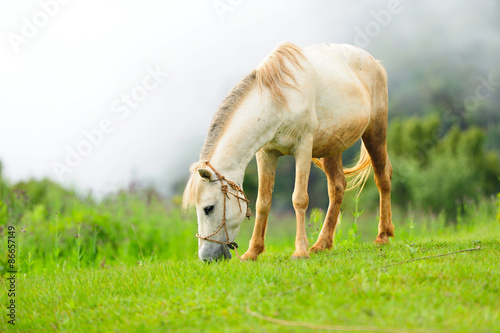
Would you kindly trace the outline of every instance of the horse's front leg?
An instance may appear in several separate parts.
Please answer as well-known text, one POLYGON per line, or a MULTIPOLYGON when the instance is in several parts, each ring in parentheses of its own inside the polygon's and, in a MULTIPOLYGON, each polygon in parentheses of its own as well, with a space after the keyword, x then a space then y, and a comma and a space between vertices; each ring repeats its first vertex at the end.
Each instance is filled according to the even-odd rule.
POLYGON ((273 186, 274 188, 276 166, 279 154, 275 152, 263 152, 261 149, 256 155, 258 170, 259 183, 258 188, 258 194, 256 204, 256 219, 252 237, 250 241, 249 248, 242 257, 243 260, 256 260, 259 254, 265 251, 264 240, 267 224, 268 217, 271 207, 273 186))
POLYGON ((295 245, 296 249, 291 258, 309 258, 308 247, 309 244, 305 228, 305 216, 309 201, 309 197, 307 191, 311 165, 312 153, 312 145, 313 139, 312 135, 304 135, 294 154, 296 165, 295 185, 292 200, 296 215, 297 229, 295 245))

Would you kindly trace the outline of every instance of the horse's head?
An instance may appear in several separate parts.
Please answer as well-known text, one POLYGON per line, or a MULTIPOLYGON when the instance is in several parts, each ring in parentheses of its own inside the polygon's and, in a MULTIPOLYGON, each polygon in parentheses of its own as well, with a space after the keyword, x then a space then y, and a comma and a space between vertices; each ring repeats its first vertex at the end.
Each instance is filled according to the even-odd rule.
POLYGON ((192 206, 196 206, 198 225, 198 255, 201 260, 206 261, 211 261, 232 258, 228 247, 232 247, 239 230, 240 226, 246 215, 248 216, 247 205, 247 201, 239 185, 226 180, 213 169, 204 163, 193 166, 191 176, 184 193, 183 202, 185 207, 192 206))

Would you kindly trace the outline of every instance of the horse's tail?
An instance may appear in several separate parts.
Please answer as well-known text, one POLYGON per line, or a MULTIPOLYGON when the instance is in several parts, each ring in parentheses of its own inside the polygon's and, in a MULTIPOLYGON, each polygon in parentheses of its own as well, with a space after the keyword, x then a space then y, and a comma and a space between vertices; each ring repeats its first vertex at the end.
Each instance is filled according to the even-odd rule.
POLYGON ((320 169, 324 171, 322 164, 322 162, 317 158, 312 158, 312 162, 320 169))
MULTIPOLYGON (((371 159, 365 146, 362 141, 361 146, 360 156, 357 164, 350 168, 344 168, 343 173, 349 178, 353 178, 348 181, 347 190, 351 190, 361 186, 361 187, 358 193, 358 197, 363 189, 366 182, 370 174, 372 168, 372 164, 371 159)), ((312 161, 316 166, 324 171, 322 163, 319 159, 313 157, 312 161)))
POLYGON ((357 164, 350 168, 344 168, 343 173, 349 178, 353 177, 349 181, 346 190, 351 190, 361 186, 358 192, 358 197, 362 190, 370 174, 372 167, 372 162, 367 150, 363 142, 361 144, 360 156, 357 164))

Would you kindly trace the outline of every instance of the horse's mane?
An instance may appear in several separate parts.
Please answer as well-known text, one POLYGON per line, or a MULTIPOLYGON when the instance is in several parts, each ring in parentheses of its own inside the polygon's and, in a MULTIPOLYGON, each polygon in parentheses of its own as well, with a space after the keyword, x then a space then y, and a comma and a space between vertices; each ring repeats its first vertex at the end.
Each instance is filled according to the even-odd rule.
POLYGON ((194 176, 196 170, 204 166, 204 161, 208 161, 211 157, 216 146, 225 129, 237 108, 248 94, 252 87, 257 83, 262 92, 263 87, 269 89, 273 101, 286 107, 287 103, 286 98, 282 91, 282 87, 291 87, 297 89, 297 82, 287 63, 302 69, 299 58, 305 58, 301 49, 297 46, 291 43, 286 42, 278 45, 264 60, 259 66, 246 76, 236 85, 231 90, 225 98, 212 119, 205 142, 200 154, 200 162, 194 163, 190 169, 191 175, 186 186, 183 197, 183 206, 186 208, 195 204, 197 182, 194 176), (287 76, 294 82, 291 83, 287 82, 287 76))
POLYGON ((286 60, 293 65, 302 68, 299 62, 299 57, 304 57, 301 49, 296 45, 289 43, 280 43, 273 51, 259 66, 234 86, 225 98, 212 119, 205 142, 200 154, 200 161, 207 160, 211 157, 216 145, 235 111, 247 95, 256 82, 262 90, 263 87, 268 88, 274 101, 286 106, 286 98, 281 89, 284 86, 292 87, 296 88, 296 84, 295 77, 286 64, 286 60), (286 81, 287 76, 293 80, 294 85, 286 81))
POLYGON ((286 98, 281 89, 281 87, 286 86, 297 89, 297 83, 293 74, 287 66, 286 61, 295 66, 301 69, 303 68, 300 63, 298 58, 305 58, 301 49, 297 46, 291 43, 286 42, 278 45, 273 51, 256 69, 257 75, 257 81, 261 90, 263 86, 268 88, 274 101, 286 107, 287 102, 286 98), (292 79, 293 83, 287 82, 286 78, 287 76, 292 79))
POLYGON ((236 109, 244 99, 256 80, 256 70, 253 70, 250 74, 245 77, 235 86, 232 89, 226 97, 212 119, 205 142, 200 154, 200 161, 208 160, 211 156, 215 147, 236 109))

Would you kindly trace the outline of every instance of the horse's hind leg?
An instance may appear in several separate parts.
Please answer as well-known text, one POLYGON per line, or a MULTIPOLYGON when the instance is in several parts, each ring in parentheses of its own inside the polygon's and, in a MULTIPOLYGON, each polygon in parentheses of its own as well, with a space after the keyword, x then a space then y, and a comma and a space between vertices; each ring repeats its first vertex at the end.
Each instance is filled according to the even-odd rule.
POLYGON ((378 244, 385 244, 389 243, 389 237, 394 237, 394 226, 391 217, 391 189, 392 169, 387 150, 386 138, 387 130, 387 119, 385 119, 385 124, 382 120, 379 124, 374 124, 367 130, 363 136, 363 141, 371 159, 375 175, 375 181, 379 191, 380 197, 380 219, 378 229, 378 235, 375 241, 378 244))
POLYGON ((342 153, 334 156, 326 157, 321 160, 322 162, 323 169, 327 177, 328 185, 329 206, 325 220, 317 241, 311 248, 309 252, 316 252, 332 248, 333 244, 333 237, 340 211, 340 206, 342 202, 344 194, 344 190, 346 185, 346 180, 343 172, 342 159, 342 153))

